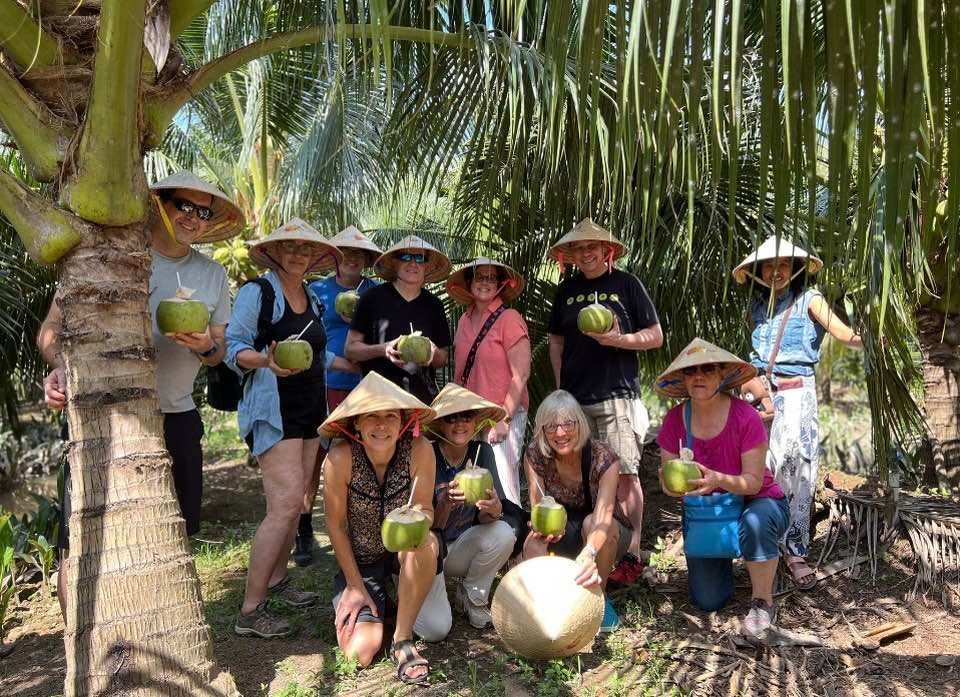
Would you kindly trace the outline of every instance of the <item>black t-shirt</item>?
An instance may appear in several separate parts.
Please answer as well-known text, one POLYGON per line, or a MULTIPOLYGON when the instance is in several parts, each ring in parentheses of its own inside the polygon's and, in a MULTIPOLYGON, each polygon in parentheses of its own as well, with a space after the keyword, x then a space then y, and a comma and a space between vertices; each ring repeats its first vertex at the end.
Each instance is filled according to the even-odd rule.
POLYGON ((568 391, 582 404, 592 404, 616 397, 635 397, 640 395, 638 360, 636 351, 604 346, 580 331, 577 326, 577 315, 582 308, 594 302, 594 292, 599 303, 613 310, 618 319, 621 333, 633 333, 659 323, 656 311, 642 283, 634 275, 615 269, 594 279, 587 279, 579 272, 560 284, 555 297, 548 332, 564 337, 561 367, 560 388, 568 391))
MULTIPOLYGON (((384 283, 362 294, 349 329, 362 333, 364 343, 372 344, 384 343, 411 332, 411 326, 428 338, 439 348, 448 348, 452 343, 449 327, 441 301, 424 288, 413 301, 407 301, 396 289, 392 283, 384 283)), ((422 401, 429 404, 437 394, 435 370, 431 367, 423 367, 410 364, 404 368, 396 366, 384 356, 360 364, 364 374, 374 371, 408 391, 422 401)))

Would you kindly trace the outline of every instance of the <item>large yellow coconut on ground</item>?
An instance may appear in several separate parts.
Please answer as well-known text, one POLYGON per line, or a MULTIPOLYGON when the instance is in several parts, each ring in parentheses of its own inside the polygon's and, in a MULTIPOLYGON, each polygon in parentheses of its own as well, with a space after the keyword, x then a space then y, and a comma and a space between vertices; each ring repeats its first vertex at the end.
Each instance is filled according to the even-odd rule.
POLYGON ((493 625, 506 646, 517 654, 533 659, 552 659, 572 655, 589 645, 599 630, 604 615, 604 596, 599 587, 588 590, 574 583, 579 567, 573 560, 556 556, 544 556, 528 560, 516 566, 504 576, 494 595, 492 603, 493 625))

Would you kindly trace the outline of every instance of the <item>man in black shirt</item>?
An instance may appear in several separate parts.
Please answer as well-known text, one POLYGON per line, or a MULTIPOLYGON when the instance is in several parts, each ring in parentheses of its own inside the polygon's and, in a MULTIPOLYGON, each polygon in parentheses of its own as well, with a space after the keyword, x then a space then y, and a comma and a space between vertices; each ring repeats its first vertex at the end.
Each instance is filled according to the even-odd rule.
POLYGON ((357 307, 346 339, 345 352, 349 360, 360 364, 364 374, 374 370, 426 403, 430 403, 437 394, 435 369, 445 365, 452 340, 443 305, 437 297, 423 288, 425 283, 442 281, 449 275, 451 268, 450 260, 438 250, 417 236, 410 235, 385 252, 375 264, 376 272, 387 282, 364 293, 357 307), (396 348, 398 337, 418 330, 431 341, 430 359, 423 365, 404 362, 396 348))
POLYGON ((626 252, 625 246, 610 233, 586 218, 554 245, 549 254, 561 264, 572 263, 578 271, 558 286, 551 315, 549 352, 556 384, 577 398, 590 422, 593 434, 610 444, 620 456, 622 466, 617 498, 634 527, 628 554, 610 577, 613 582, 625 585, 635 582, 642 570, 639 560, 643 499, 638 473, 644 438, 650 421, 641 399, 637 351, 661 347, 663 336, 656 311, 642 283, 633 275, 614 268, 613 262, 626 252), (614 311, 613 327, 606 334, 583 334, 577 327, 577 317, 580 310, 594 301, 614 311))

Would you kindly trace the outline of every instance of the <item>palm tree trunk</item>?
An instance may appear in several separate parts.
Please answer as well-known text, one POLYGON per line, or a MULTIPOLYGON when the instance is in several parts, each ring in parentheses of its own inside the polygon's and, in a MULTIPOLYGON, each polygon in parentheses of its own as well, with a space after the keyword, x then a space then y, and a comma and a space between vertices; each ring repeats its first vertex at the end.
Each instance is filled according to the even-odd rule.
POLYGON ((67 574, 68 588, 65 640, 67 661, 66 695, 233 695, 237 691, 228 672, 216 677, 209 630, 204 620, 200 588, 172 483, 170 460, 164 444, 147 302, 150 261, 145 224, 117 228, 97 227, 64 262, 58 299, 64 316, 62 342, 70 398, 67 413, 71 437, 69 456, 73 510, 70 519, 70 554, 61 572, 67 574))
POLYGON ((954 340, 960 331, 960 315, 944 315, 932 308, 921 308, 917 315, 924 383, 924 403, 932 454, 932 463, 939 485, 960 492, 960 358, 956 345, 945 340, 954 340))

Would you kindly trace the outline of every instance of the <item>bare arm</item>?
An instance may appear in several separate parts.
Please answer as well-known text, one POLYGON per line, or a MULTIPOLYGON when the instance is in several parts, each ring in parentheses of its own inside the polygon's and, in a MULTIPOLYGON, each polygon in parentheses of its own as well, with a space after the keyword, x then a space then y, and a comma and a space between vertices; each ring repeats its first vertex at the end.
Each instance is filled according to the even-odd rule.
POLYGON ((442 348, 434 346, 433 355, 429 364, 431 366, 436 368, 444 366, 447 363, 449 351, 449 347, 442 348))
POLYGON ((60 344, 59 335, 62 328, 62 314, 55 297, 41 325, 37 335, 36 344, 44 359, 52 368, 63 368, 60 352, 60 344))
POLYGON ((389 342, 378 344, 365 344, 363 338, 363 334, 356 330, 350 329, 348 333, 345 345, 345 357, 350 361, 356 363, 361 363, 379 358, 388 357, 387 348, 395 342, 389 342))
MULTIPOLYGON (((616 502, 616 493, 620 470, 619 458, 607 468, 600 480, 597 498, 593 513, 593 528, 586 541, 596 550, 600 550, 607 541, 613 521, 613 513, 616 502)), ((584 482, 582 486, 589 486, 589 482, 584 482)))
POLYGON ((347 530, 347 486, 351 468, 349 446, 341 442, 332 449, 323 461, 324 483, 323 491, 325 517, 329 535, 336 559, 348 586, 363 589, 363 581, 350 542, 347 530))
POLYGON ((818 295, 811 299, 808 311, 810 318, 818 323, 836 340, 849 347, 859 349, 863 347, 862 339, 836 315, 822 295, 818 295))
MULTIPOLYGON (((710 469, 703 464, 697 463, 700 468, 702 475, 701 479, 691 481, 690 484, 699 487, 689 493, 693 495, 707 495, 717 488, 730 493, 749 496, 757 494, 762 486, 766 460, 767 444, 763 443, 741 455, 741 473, 737 475, 723 474, 710 469)), ((677 454, 666 451, 661 448, 661 463, 678 458, 677 454)), ((670 493, 662 482, 662 467, 661 469, 661 486, 665 493, 670 493)))
POLYGON ((511 381, 503 404, 508 416, 512 416, 516 411, 530 375, 531 357, 530 343, 529 338, 524 337, 507 350, 507 357, 511 372, 511 381))
POLYGON ((413 494, 413 504, 420 504, 421 510, 433 521, 433 508, 432 501, 435 487, 436 461, 433 448, 425 438, 419 437, 414 440, 411 449, 411 476, 416 478, 416 488, 413 494))
POLYGON ((560 388, 560 380, 562 360, 562 356, 564 345, 564 338, 560 335, 551 334, 549 340, 549 357, 554 376, 556 388, 560 388))
POLYGON ((620 333, 619 322, 615 316, 614 325, 607 334, 588 334, 603 345, 626 350, 636 351, 654 349, 662 346, 664 337, 660 323, 633 333, 625 334, 620 333))

